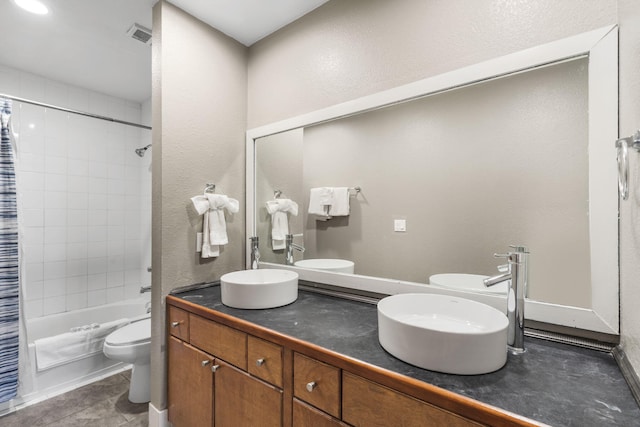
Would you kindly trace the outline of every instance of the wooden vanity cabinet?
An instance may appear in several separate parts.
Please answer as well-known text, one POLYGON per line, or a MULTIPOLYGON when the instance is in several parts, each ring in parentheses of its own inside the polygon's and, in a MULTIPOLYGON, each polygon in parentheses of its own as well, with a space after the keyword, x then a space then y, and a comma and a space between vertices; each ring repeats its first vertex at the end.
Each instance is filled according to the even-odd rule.
POLYGON ((214 359, 209 355, 170 335, 167 342, 168 352, 168 410, 169 420, 174 427, 191 426, 213 426, 213 415, 214 407, 213 402, 214 384, 213 373, 211 369, 214 359))
POLYGON ((404 377, 230 316, 169 296, 167 316, 169 322, 182 322, 168 328, 168 397, 169 419, 175 427, 233 427, 256 426, 308 427, 389 426, 401 425, 407 427, 441 426, 462 427, 493 426, 515 426, 530 427, 540 425, 518 416, 500 411, 481 403, 410 378, 404 377))
MULTIPOLYGON (((168 315, 169 326, 168 349, 168 407, 169 421, 176 427, 226 427, 249 426, 279 427, 283 426, 283 391, 245 372, 247 364, 247 334, 192 314, 182 324, 182 330, 178 327, 171 327, 172 322, 176 322, 176 315, 183 314, 173 310, 168 315), (185 324, 189 332, 190 344, 174 335, 185 336, 185 324)), ((264 361, 255 368, 260 375, 282 386, 282 348, 266 342, 254 342, 252 337, 251 356, 264 361)))

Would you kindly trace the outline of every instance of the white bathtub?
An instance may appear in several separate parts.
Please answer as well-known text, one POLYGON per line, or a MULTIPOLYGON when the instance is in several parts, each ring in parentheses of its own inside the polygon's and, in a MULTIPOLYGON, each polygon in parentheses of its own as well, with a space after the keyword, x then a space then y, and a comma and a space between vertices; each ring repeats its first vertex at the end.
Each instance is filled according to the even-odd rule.
POLYGON ((99 324, 123 318, 135 320, 150 316, 146 312, 147 297, 105 305, 27 320, 28 355, 30 362, 33 386, 27 393, 5 404, 0 404, 0 416, 26 405, 31 404, 78 387, 128 368, 125 364, 117 362, 107 358, 101 353, 97 354, 40 372, 36 371, 35 340, 54 336, 68 332, 73 328, 97 323, 99 324))

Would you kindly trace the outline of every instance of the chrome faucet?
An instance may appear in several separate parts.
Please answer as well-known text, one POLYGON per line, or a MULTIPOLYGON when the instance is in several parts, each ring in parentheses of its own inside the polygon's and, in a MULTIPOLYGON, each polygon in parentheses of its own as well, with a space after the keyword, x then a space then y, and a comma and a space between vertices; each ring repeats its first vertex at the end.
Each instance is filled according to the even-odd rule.
POLYGON ((260 257, 259 246, 259 238, 256 236, 252 236, 254 237, 250 237, 251 245, 251 269, 258 269, 259 261, 260 257))
POLYGON ((528 257, 529 253, 525 247, 521 246, 509 246, 514 250, 505 254, 493 254, 497 258, 506 258, 508 263, 498 267, 501 274, 484 279, 484 286, 489 287, 505 281, 510 281, 507 298, 507 317, 509 321, 507 344, 513 354, 525 353, 524 342, 524 299, 528 282, 528 257))
POLYGON ((293 251, 294 249, 304 253, 305 249, 303 246, 293 243, 293 238, 296 236, 302 236, 302 234, 295 234, 297 235, 290 234, 285 235, 285 242, 286 246, 285 253, 286 258, 285 259, 285 265, 293 265, 294 263, 293 251))

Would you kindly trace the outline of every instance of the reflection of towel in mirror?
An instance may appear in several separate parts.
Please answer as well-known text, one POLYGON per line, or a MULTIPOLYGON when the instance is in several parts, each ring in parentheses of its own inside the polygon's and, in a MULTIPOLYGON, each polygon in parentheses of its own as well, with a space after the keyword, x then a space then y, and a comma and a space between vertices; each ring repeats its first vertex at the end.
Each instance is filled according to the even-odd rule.
POLYGON ((289 234, 288 218, 287 213, 297 216, 298 212, 298 204, 290 199, 277 199, 266 202, 268 212, 271 216, 272 226, 272 246, 273 250, 278 250, 286 248, 285 239, 287 234, 289 234))
POLYGON ((350 213, 350 195, 348 187, 334 187, 333 190, 333 195, 330 207, 328 212, 330 216, 348 216, 350 213))
POLYGON ((317 188, 310 188, 310 197, 308 211, 309 214, 316 215, 320 217, 325 217, 325 218, 329 216, 329 209, 332 203, 333 197, 333 189, 329 187, 321 187, 317 188))

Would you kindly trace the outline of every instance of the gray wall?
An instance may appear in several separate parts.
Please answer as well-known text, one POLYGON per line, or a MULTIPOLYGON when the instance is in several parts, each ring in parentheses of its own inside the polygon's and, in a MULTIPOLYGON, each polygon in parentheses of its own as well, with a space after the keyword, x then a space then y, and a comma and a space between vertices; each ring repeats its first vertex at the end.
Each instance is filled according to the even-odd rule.
POLYGON ((154 6, 153 51, 153 202, 153 256, 152 403, 158 408, 165 407, 164 314, 164 296, 177 287, 218 279, 225 272, 244 268, 244 199, 245 177, 244 133, 246 129, 246 48, 240 44, 168 3, 162 0, 154 6), (207 182, 216 183, 218 193, 226 194, 241 201, 241 212, 226 218, 230 243, 222 248, 220 258, 201 260, 195 249, 196 232, 201 230, 201 219, 191 208, 190 197, 202 193, 207 182))
MULTIPOLYGON (((620 203, 620 247, 621 301, 621 344, 636 372, 640 374, 640 311, 637 306, 640 301, 640 168, 638 154, 633 151, 630 155, 630 193, 629 200, 620 203)), ((640 4, 635 0, 619 0, 619 9, 620 41, 619 47, 620 85, 620 136, 627 137, 640 128, 640 57, 640 4)))

